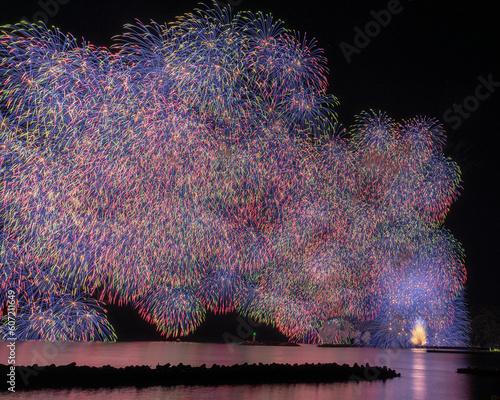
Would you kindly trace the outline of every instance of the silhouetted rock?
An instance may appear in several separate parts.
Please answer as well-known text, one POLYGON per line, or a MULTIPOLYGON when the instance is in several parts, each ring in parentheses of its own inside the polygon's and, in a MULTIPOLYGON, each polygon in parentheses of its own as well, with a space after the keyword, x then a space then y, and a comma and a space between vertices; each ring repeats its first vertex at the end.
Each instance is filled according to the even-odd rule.
MULTIPOLYGON (((245 384, 302 383, 311 383, 383 380, 401 376, 393 370, 383 367, 360 366, 356 364, 352 367, 345 364, 340 366, 334 363, 328 364, 261 364, 247 364, 228 366, 214 365, 208 369, 205 365, 197 367, 180 364, 174 367, 169 364, 158 365, 154 368, 147 366, 130 366, 123 368, 116 368, 108 365, 101 367, 78 366, 73 363, 63 366, 57 366, 53 365, 41 367, 37 365, 16 367, 16 391, 49 388, 59 389, 66 388, 92 388, 128 386, 146 387, 151 386, 200 385, 245 384)), ((9 365, 0 365, 0 373, 5 375, 9 370, 9 365)))

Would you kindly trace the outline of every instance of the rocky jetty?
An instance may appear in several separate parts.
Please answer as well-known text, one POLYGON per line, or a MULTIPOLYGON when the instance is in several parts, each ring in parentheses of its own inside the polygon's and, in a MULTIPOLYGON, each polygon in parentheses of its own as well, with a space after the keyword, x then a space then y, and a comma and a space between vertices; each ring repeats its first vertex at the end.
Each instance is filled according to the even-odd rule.
POLYGON ((461 373, 474 375, 485 376, 491 376, 500 377, 500 369, 498 368, 482 368, 475 366, 474 367, 460 368, 457 369, 457 373, 461 373))
POLYGON ((255 346, 285 346, 300 347, 300 345, 296 343, 288 342, 280 342, 272 341, 268 342, 252 341, 245 341, 240 343, 240 345, 255 346))
MULTIPOLYGON (((401 376, 393 370, 383 367, 360 366, 356 364, 352 367, 346 364, 340 365, 334 363, 322 364, 246 364, 227 366, 214 365, 208 368, 204 365, 196 367, 181 364, 174 366, 169 364, 159 365, 154 368, 147 366, 130 366, 123 368, 117 368, 109 366, 98 367, 80 366, 73 363, 63 366, 37 366, 16 366, 16 391, 50 388, 54 389, 77 388, 109 388, 127 386, 147 387, 152 386, 250 384, 301 383, 311 383, 383 380, 401 376)), ((0 364, 0 374, 6 374, 9 370, 10 366, 0 364)))

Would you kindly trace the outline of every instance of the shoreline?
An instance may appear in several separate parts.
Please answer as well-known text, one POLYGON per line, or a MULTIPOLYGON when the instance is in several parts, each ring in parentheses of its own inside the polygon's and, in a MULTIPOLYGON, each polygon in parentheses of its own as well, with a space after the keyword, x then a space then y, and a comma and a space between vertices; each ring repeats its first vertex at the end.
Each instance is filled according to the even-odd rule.
POLYGON ((296 343, 288 342, 268 341, 270 342, 252 341, 245 341, 240 343, 239 344, 239 345, 248 346, 275 346, 296 347, 300 347, 300 345, 296 343))
MULTIPOLYGON (((123 368, 117 368, 109 366, 98 367, 76 366, 76 362, 63 366, 39 366, 35 364, 31 366, 16 366, 16 391, 45 389, 102 388, 113 388, 129 386, 143 387, 160 386, 194 385, 200 386, 262 384, 311 383, 345 382, 350 381, 356 382, 392 379, 401 375, 395 371, 386 367, 360 366, 356 363, 352 367, 346 364, 340 365, 335 363, 321 364, 250 364, 246 363, 229 366, 213 365, 209 368, 204 365, 197 367, 180 364, 173 366, 169 364, 159 365, 154 368, 147 366, 130 366, 123 368)), ((0 364, 0 373, 6 374, 11 366, 0 364)))

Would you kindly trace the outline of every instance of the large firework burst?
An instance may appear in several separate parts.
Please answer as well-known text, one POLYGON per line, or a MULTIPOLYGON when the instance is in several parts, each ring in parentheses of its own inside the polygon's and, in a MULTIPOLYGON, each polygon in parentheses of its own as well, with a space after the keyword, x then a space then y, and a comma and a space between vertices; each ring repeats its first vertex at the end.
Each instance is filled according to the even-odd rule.
POLYGON ((460 170, 441 153, 445 135, 437 121, 420 117, 399 124, 381 112, 362 112, 348 136, 337 122, 333 108, 338 101, 327 93, 326 61, 315 41, 291 33, 269 15, 232 12, 214 5, 181 17, 171 24, 134 24, 116 42, 116 52, 80 41, 53 28, 25 23, 4 27, 0 36, 1 239, 0 264, 2 278, 0 298, 4 308, 8 289, 17 290, 20 339, 111 340, 115 336, 98 301, 106 300, 132 304, 167 337, 189 334, 201 324, 207 310, 222 313, 234 310, 275 326, 294 341, 321 342, 325 321, 354 321, 372 332, 372 344, 408 346, 419 343, 401 332, 428 329, 426 340, 437 344, 464 343, 467 328, 463 297, 465 274, 460 247, 442 226, 446 213, 458 194, 460 170))

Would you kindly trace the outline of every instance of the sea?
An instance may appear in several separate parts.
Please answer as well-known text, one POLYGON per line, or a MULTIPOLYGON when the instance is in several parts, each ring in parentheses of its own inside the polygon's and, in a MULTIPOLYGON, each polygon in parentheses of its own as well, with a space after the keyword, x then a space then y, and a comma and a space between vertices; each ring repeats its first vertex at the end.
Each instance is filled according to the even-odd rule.
MULTIPOLYGON (((401 373, 401 377, 383 381, 312 384, 283 384, 156 387, 143 388, 127 387, 115 389, 69 390, 46 390, 10 392, 0 392, 0 398, 40 400, 195 400, 297 399, 340 400, 354 399, 373 400, 389 399, 412 400, 433 400, 446 399, 461 400, 480 399, 491 400, 493 396, 500 396, 500 377, 482 377, 457 373, 457 368, 472 366, 488 368, 500 368, 500 354, 489 354, 437 353, 419 349, 332 348, 305 344, 299 347, 279 346, 244 346, 233 343, 155 342, 119 342, 113 343, 91 342, 16 342, 15 359, 17 365, 66 365, 74 362, 78 365, 123 367, 133 365, 148 365, 152 367, 168 363, 198 366, 204 364, 209 368, 212 364, 229 365, 248 363, 306 363, 369 364, 373 366, 386 366, 401 373)), ((6 342, 0 342, 0 364, 6 364, 9 354, 6 342)))

